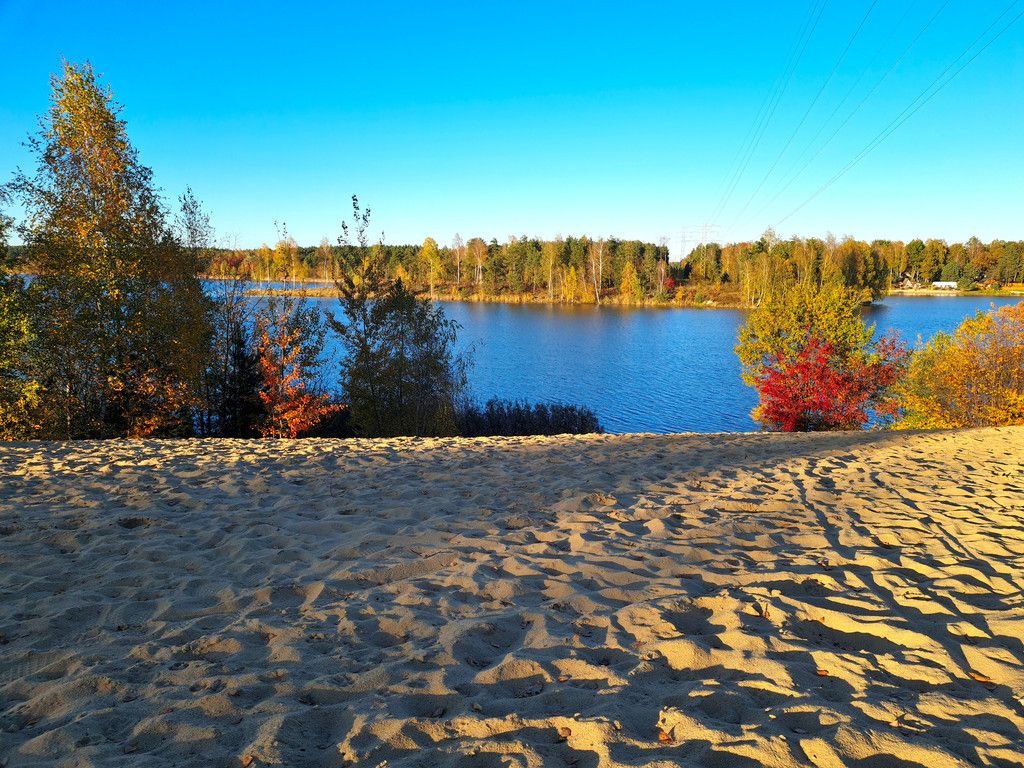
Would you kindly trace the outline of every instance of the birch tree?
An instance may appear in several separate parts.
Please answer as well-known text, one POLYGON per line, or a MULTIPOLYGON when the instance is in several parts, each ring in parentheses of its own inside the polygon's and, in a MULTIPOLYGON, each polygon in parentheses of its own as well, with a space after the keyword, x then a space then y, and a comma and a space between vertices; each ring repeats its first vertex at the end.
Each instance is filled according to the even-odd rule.
POLYGON ((19 232, 38 275, 32 285, 33 331, 49 413, 42 430, 45 436, 68 438, 187 433, 205 365, 209 306, 198 279, 198 266, 194 251, 179 242, 167 221, 167 212, 152 183, 152 172, 140 162, 110 90, 101 86, 90 64, 64 63, 61 73, 52 78, 51 108, 40 120, 41 130, 27 143, 38 164, 34 176, 18 172, 11 186, 27 213, 19 232))

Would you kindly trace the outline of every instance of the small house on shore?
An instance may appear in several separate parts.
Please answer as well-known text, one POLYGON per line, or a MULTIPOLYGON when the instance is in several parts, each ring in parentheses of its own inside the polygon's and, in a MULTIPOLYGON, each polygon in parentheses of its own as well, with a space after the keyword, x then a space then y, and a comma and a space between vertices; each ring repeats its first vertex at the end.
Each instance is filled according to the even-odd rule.
POLYGON ((911 289, 916 289, 921 287, 920 283, 909 273, 903 271, 894 283, 895 288, 904 290, 911 289))
POLYGON ((954 290, 958 288, 958 283, 954 281, 934 281, 930 284, 933 289, 946 290, 954 290))

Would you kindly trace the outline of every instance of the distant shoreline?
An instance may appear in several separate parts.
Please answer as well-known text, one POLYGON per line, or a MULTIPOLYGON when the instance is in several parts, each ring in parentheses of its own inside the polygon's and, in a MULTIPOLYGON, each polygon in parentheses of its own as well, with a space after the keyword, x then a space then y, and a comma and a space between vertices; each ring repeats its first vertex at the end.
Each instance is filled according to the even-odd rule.
MULTIPOLYGON (((736 309, 749 309, 749 306, 738 302, 708 301, 701 303, 691 303, 672 301, 657 302, 652 300, 641 303, 623 302, 610 297, 598 305, 593 302, 573 302, 550 301, 544 298, 527 295, 492 296, 457 296, 449 294, 437 294, 431 300, 444 303, 499 304, 570 307, 600 306, 637 309, 648 308, 736 309)), ((335 289, 323 288, 312 289, 254 289, 245 292, 251 296, 268 296, 322 298, 333 298, 337 296, 335 289)))
MULTIPOLYGON (((602 306, 626 308, 685 308, 708 309, 751 309, 750 305, 733 300, 731 296, 705 299, 700 301, 694 300, 703 292, 693 288, 689 300, 674 300, 663 301, 647 300, 639 303, 622 301, 612 295, 602 302, 602 306)), ((543 294, 515 294, 494 296, 462 295, 440 293, 432 297, 436 302, 562 306, 598 306, 593 302, 578 302, 572 303, 548 300, 543 294)), ((880 300, 892 296, 927 298, 936 297, 959 297, 1024 298, 1024 289, 988 289, 970 290, 921 288, 917 289, 890 289, 880 300)), ((299 281, 296 288, 253 288, 246 291, 246 295, 319 298, 335 298, 337 294, 332 281, 316 280, 299 281)), ((224 281, 232 278, 204 276, 203 280, 224 281)))
POLYGON ((886 296, 936 297, 949 296, 972 296, 997 298, 1002 297, 1017 297, 1024 298, 1024 289, 995 290, 991 289, 968 290, 950 289, 893 289, 887 292, 886 296))
MULTIPOLYGON (((749 309, 749 305, 733 300, 731 296, 710 298, 698 302, 694 299, 707 293, 701 288, 688 289, 691 301, 670 300, 666 301, 646 300, 640 303, 622 301, 618 296, 609 296, 602 300, 601 306, 637 308, 690 308, 749 309)), ((542 294, 510 294, 494 296, 477 294, 463 295, 448 293, 438 293, 431 299, 440 302, 477 303, 564 306, 598 306, 592 301, 574 302, 550 301, 542 294)), ((319 298, 333 298, 338 295, 332 281, 316 280, 296 281, 297 288, 273 288, 257 287, 246 290, 246 294, 252 296, 269 296, 319 298)), ((204 281, 228 281, 234 278, 202 276, 204 281)))

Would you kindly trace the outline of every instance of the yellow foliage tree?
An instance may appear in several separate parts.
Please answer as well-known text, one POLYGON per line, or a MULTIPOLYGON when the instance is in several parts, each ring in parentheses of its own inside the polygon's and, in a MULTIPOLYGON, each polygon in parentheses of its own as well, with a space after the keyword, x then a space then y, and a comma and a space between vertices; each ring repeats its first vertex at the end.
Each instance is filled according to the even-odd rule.
POLYGON ((578 300, 578 296, 580 288, 578 275, 574 265, 571 265, 568 270, 563 285, 563 301, 567 303, 576 303, 578 300))
POLYGON ((99 84, 91 66, 66 63, 60 75, 53 78, 51 107, 28 146, 39 161, 34 176, 17 173, 11 186, 25 209, 25 223, 18 229, 26 248, 26 260, 38 273, 29 288, 36 379, 46 392, 46 418, 40 436, 65 438, 184 433, 190 429, 190 408, 195 404, 208 350, 209 304, 199 281, 195 252, 178 241, 167 220, 167 211, 153 184, 151 171, 140 162, 111 93, 99 84))
POLYGON ((908 374, 897 392, 904 415, 895 426, 902 429, 932 429, 1024 424, 1024 301, 967 319, 951 334, 940 333, 914 353, 908 374))
POLYGON ((861 300, 858 292, 838 287, 832 287, 820 290, 806 286, 798 286, 765 300, 751 313, 739 331, 736 352, 743 367, 742 378, 747 385, 755 386, 760 373, 779 356, 794 357, 802 350, 810 337, 816 337, 832 345, 834 353, 841 359, 861 356, 869 345, 875 326, 865 326, 859 311, 861 300))
POLYGON ((272 259, 274 275, 282 280, 294 283, 303 279, 304 275, 300 273, 298 257, 298 244, 293 240, 284 228, 283 236, 277 242, 273 251, 272 259))
POLYGON ((624 303, 631 304, 638 304, 643 302, 644 295, 637 271, 632 261, 627 259, 623 268, 620 280, 619 289, 620 295, 624 303))
POLYGON ((396 268, 395 267, 393 278, 398 281, 400 281, 405 286, 410 286, 412 281, 410 275, 403 265, 400 262, 396 268))
POLYGON ((424 241, 420 251, 420 257, 427 275, 430 294, 432 299, 435 294, 435 285, 441 276, 441 261, 439 249, 436 241, 432 237, 427 237, 424 241))

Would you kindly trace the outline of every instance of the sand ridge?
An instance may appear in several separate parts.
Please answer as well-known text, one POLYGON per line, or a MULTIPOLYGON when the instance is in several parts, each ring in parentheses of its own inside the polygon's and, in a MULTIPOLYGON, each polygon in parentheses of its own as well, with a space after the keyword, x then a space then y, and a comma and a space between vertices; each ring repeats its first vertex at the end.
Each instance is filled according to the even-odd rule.
POLYGON ((460 440, 304 441, 126 441, 0 445, 0 765, 601 766, 1010 766, 1024 763, 1024 428, 912 434, 605 436, 460 440))

